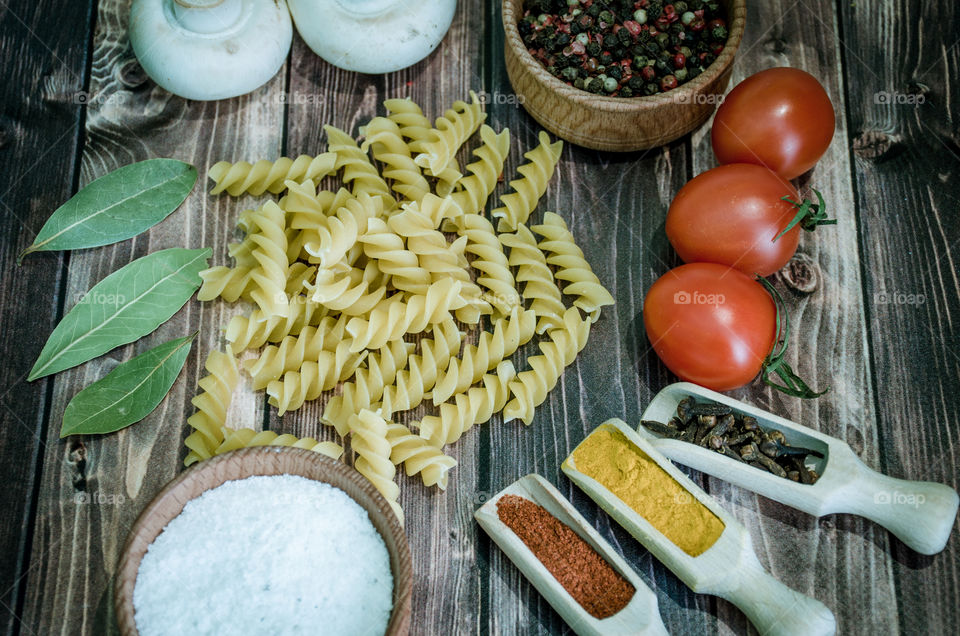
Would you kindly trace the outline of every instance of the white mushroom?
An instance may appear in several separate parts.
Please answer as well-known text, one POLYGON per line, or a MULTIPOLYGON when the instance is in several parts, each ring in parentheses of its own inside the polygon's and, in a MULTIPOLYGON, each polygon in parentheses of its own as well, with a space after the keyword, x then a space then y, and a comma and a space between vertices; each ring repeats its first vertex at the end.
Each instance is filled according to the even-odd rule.
POLYGON ((343 69, 367 73, 387 73, 407 67, 423 59, 435 49, 450 26, 456 7, 456 0, 289 0, 290 10, 300 34, 311 49, 328 62, 343 69))
POLYGON ((161 87, 184 98, 196 100, 213 100, 227 98, 247 93, 266 83, 281 67, 288 54, 292 39, 292 27, 289 13, 284 0, 133 0, 130 13, 129 31, 132 47, 146 73, 161 87))

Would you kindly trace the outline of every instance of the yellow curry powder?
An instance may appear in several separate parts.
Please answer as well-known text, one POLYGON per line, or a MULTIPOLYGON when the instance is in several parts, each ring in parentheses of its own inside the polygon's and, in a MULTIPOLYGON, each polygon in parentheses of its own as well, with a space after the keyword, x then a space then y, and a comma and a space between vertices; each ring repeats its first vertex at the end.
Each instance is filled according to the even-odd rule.
POLYGON ((597 481, 629 506, 672 542, 692 557, 699 556, 715 543, 724 530, 724 524, 717 516, 695 498, 643 451, 630 442, 620 430, 600 429, 592 434, 576 448, 573 454, 576 469, 597 481))

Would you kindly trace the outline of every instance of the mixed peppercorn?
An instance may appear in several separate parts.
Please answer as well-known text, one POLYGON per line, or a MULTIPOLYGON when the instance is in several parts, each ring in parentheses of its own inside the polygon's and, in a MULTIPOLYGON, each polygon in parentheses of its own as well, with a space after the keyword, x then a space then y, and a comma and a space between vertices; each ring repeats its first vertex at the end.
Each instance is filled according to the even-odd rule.
POLYGON ((695 78, 711 64, 724 48, 729 33, 719 3, 714 0, 681 0, 671 3, 653 0, 525 0, 524 14, 518 24, 519 33, 531 54, 553 75, 570 85, 597 94, 625 97, 644 96, 667 91, 695 78))

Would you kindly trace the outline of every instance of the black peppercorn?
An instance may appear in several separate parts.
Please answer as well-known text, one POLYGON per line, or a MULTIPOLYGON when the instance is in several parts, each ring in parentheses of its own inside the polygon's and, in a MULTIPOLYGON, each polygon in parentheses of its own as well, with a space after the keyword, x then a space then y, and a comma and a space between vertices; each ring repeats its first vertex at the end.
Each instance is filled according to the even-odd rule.
POLYGON ((602 48, 599 43, 592 41, 586 45, 586 52, 592 57, 597 57, 601 54, 602 48))
POLYGON ((633 76, 628 80, 627 85, 634 91, 639 92, 643 90, 644 86, 644 82, 642 78, 638 76, 633 76))
POLYGON ((588 83, 587 90, 592 93, 600 93, 603 88, 603 81, 599 79, 595 78, 588 83))
POLYGON ((614 57, 608 52, 604 51, 601 55, 599 59, 600 63, 605 66, 610 65, 614 61, 614 57))
POLYGON ((623 28, 616 32, 616 36, 622 46, 628 46, 632 44, 633 40, 629 30, 625 28, 623 28))
POLYGON ((620 66, 611 66, 607 71, 607 75, 614 78, 618 81, 622 79, 623 75, 622 70, 620 66))
POLYGON ((656 94, 660 90, 658 85, 653 83, 647 83, 644 87, 644 93, 647 95, 651 95, 656 94))
POLYGON ((600 14, 602 10, 598 2, 594 2, 587 10, 587 14, 593 18, 597 18, 600 14))
POLYGON ((628 86, 624 86, 619 90, 619 95, 626 98, 633 97, 634 93, 632 89, 628 86))
POLYGON ((714 40, 721 41, 725 41, 729 35, 725 26, 715 26, 711 31, 711 36, 714 40))
POLYGON ((610 34, 603 37, 603 47, 606 49, 612 49, 618 45, 618 38, 614 35, 610 34))

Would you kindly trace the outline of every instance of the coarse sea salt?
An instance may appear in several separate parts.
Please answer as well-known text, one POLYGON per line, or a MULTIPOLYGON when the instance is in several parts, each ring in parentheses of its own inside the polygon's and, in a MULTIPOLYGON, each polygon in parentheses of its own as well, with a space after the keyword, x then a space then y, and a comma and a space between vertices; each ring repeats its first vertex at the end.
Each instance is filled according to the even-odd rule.
POLYGON ((343 491, 326 483, 290 475, 252 477, 225 483, 190 501, 150 545, 139 566, 134 592, 135 622, 141 636, 300 634, 359 635, 384 634, 392 608, 393 579, 386 545, 364 509, 343 491))

